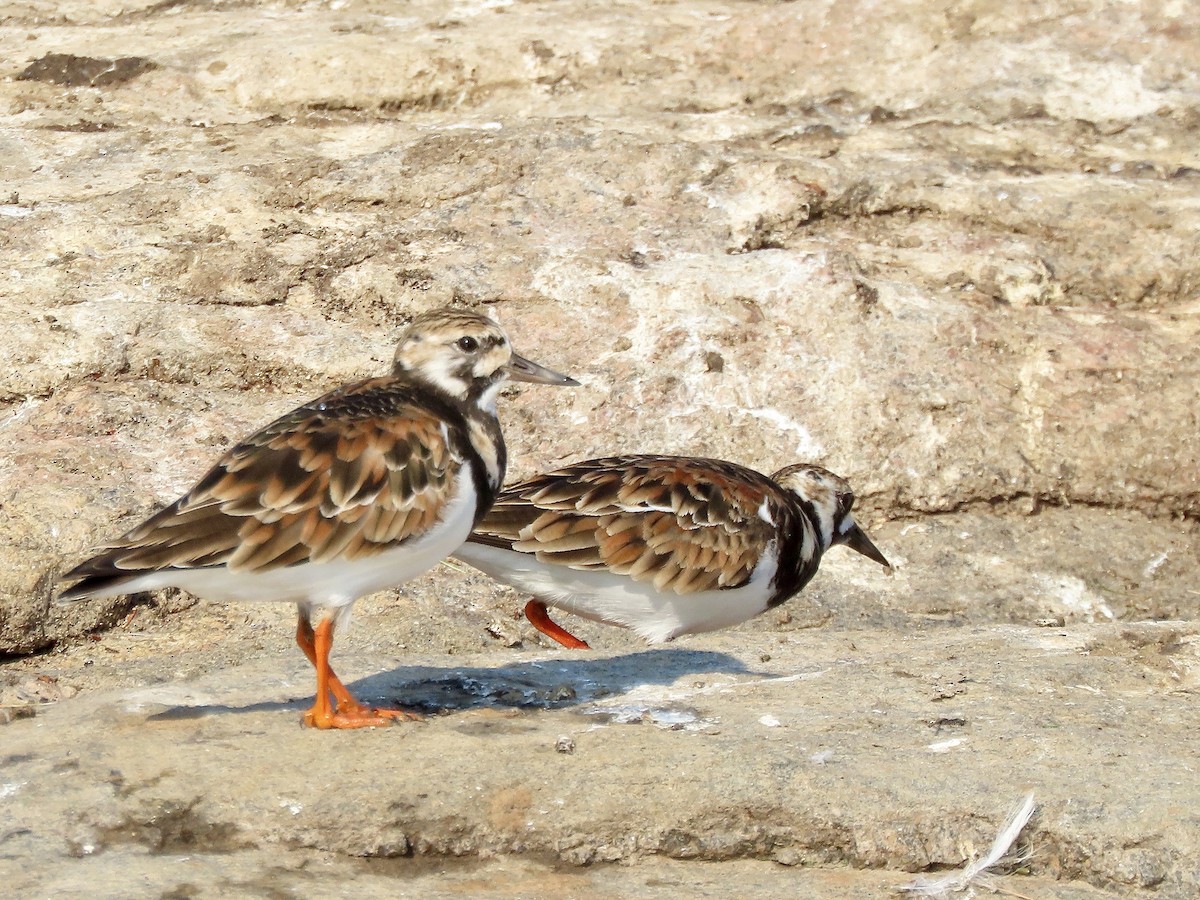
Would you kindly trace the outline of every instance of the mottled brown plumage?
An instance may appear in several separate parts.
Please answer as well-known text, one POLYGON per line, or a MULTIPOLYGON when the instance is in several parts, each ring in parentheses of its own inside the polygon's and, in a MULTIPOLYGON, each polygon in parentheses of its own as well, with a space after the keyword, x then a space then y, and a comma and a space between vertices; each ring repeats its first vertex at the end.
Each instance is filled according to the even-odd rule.
POLYGON ((758 515, 765 502, 769 510, 780 502, 781 490, 762 475, 723 461, 668 457, 632 456, 587 461, 572 465, 505 490, 470 540, 534 554, 542 561, 578 569, 606 569, 678 594, 744 585, 774 534, 774 528, 758 515))
POLYGON ((401 713, 369 709, 357 703, 327 665, 334 627, 358 596, 400 583, 431 567, 461 542, 490 506, 505 472, 505 450, 495 411, 496 397, 507 379, 559 384, 576 382, 513 354, 502 328, 486 317, 468 311, 440 310, 416 318, 398 346, 392 374, 340 387, 283 416, 230 449, 188 493, 66 574, 75 584, 59 596, 65 601, 176 585, 214 599, 285 600, 299 604, 297 643, 318 669, 318 698, 306 720, 323 728, 384 724, 401 713), (318 610, 323 620, 314 628, 310 617, 318 610))
POLYGON ((508 583, 536 595, 525 610, 534 626, 569 648, 587 645, 548 619, 547 604, 590 619, 631 628, 653 642, 736 624, 794 595, 816 573, 822 553, 835 544, 844 544, 886 566, 888 562, 852 520, 853 493, 843 479, 817 466, 795 465, 768 476, 732 463, 702 458, 636 455, 581 461, 506 489, 455 556, 508 583))
POLYGON ((427 415, 411 390, 386 377, 340 388, 284 416, 228 451, 189 493, 115 541, 103 553, 71 571, 69 578, 115 577, 140 571, 225 565, 232 572, 264 571, 283 566, 371 556, 429 530, 457 488, 467 448, 463 435, 452 442, 444 423, 427 415))

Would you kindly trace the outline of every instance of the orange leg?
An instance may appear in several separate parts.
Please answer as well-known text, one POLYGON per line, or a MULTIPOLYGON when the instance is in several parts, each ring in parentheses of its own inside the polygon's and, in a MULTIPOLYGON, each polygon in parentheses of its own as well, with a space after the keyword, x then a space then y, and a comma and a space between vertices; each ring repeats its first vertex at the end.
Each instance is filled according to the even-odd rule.
POLYGON ((554 622, 550 618, 545 604, 535 599, 528 602, 524 608, 524 613, 531 624, 540 632, 556 641, 565 647, 572 649, 592 649, 586 642, 576 637, 554 622))
POLYGON ((317 675, 317 690, 313 707, 305 713, 304 724, 318 728, 352 728, 390 725, 397 719, 420 719, 421 715, 401 710, 366 707, 358 702, 335 674, 329 663, 329 654, 333 643, 334 624, 332 618, 321 622, 314 631, 307 617, 302 612, 297 630, 297 642, 315 667, 317 675), (336 701, 336 710, 331 702, 331 694, 336 701))
MULTIPOLYGON (((299 613, 297 627, 296 642, 307 658, 314 667, 318 667, 315 645, 314 631, 309 616, 303 612, 299 613)), ((330 669, 329 687, 333 694, 338 709, 345 707, 351 708, 359 705, 348 690, 332 670, 330 669)))

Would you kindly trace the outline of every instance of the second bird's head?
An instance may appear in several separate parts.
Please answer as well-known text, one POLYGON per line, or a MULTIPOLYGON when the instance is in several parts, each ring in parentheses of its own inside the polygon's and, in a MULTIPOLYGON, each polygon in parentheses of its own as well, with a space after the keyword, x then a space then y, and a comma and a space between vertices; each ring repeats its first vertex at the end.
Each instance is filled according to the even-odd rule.
POLYGON ((843 544, 891 570, 892 566, 855 521, 851 512, 855 498, 848 481, 817 465, 799 464, 786 467, 772 475, 772 480, 793 493, 811 509, 821 532, 820 539, 824 549, 843 544))
POLYGON ((478 313, 455 309, 440 309, 422 314, 415 318, 399 342, 394 359, 394 374, 409 376, 425 382, 461 401, 474 403, 486 410, 494 411, 496 398, 502 385, 509 380, 568 386, 579 385, 574 379, 526 359, 513 352, 507 335, 498 323, 478 313))

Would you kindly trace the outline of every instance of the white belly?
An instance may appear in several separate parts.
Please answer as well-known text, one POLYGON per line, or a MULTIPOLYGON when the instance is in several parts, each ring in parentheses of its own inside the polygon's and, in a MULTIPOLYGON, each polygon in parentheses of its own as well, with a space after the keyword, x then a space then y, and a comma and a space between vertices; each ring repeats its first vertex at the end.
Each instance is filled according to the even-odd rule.
POLYGON ((349 561, 336 560, 319 564, 303 564, 261 572, 232 572, 223 566, 198 569, 172 569, 149 573, 122 583, 114 592, 124 594, 175 586, 208 599, 227 601, 256 601, 263 600, 293 602, 306 606, 343 607, 364 595, 400 584, 430 569, 465 541, 473 525, 477 496, 472 479, 464 468, 459 490, 446 509, 442 520, 426 533, 399 546, 372 556, 349 561))
POLYGON ((738 624, 766 610, 772 591, 770 585, 777 563, 774 547, 764 555, 748 583, 739 588, 683 594, 657 591, 651 583, 642 582, 604 570, 576 570, 565 566, 543 563, 530 554, 467 542, 451 554, 496 579, 533 595, 548 605, 593 621, 629 628, 651 643, 665 642, 684 634, 712 631, 738 624))

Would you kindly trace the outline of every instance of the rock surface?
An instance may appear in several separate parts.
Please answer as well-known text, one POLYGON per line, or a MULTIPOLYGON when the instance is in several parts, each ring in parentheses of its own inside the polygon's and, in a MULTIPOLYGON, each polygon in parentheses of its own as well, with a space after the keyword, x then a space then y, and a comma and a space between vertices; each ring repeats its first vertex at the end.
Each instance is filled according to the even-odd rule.
POLYGON ((0 646, 3 711, 40 714, 3 726, 0 802, 6 811, 0 858, 34 894, 126 886, 131 866, 151 897, 183 887, 326 895, 351 882, 366 892, 431 896, 460 889, 644 897, 756 884, 760 896, 879 896, 917 869, 956 866, 982 848, 1027 786, 1039 797, 1023 891, 1034 896, 1194 896, 1198 884, 1195 779, 1185 773, 1196 724, 1195 624, 1200 618, 1200 152, 1200 34, 1186 3, 704 2, 166 2, 0 2, 0 248, 0 646), (284 610, 215 607, 175 593, 54 607, 55 574, 182 491, 236 438, 331 385, 386 369, 395 337, 413 312, 448 303, 494 308, 521 351, 585 382, 569 395, 515 388, 501 403, 516 478, 576 457, 643 450, 721 456, 769 470, 802 458, 830 466, 856 485, 866 526, 899 569, 892 580, 837 552, 803 596, 744 628, 656 652, 603 627, 577 629, 602 652, 589 658, 547 653, 516 613, 524 599, 450 566, 365 604, 341 658, 379 695, 397 691, 442 714, 420 727, 344 737, 292 731, 293 701, 311 689, 284 610), (594 705, 696 715, 679 730, 607 721, 594 705), (559 734, 573 735, 575 754, 554 753, 559 734), (927 745, 963 736, 968 742, 938 754, 927 745))
MULTIPOLYGON (((425 722, 340 735, 297 726, 313 675, 298 653, 256 652, 246 628, 210 636, 203 650, 183 650, 173 628, 112 634, 39 666, 41 690, 70 695, 4 727, 4 859, 43 861, 17 884, 71 895, 99 876, 144 869, 152 883, 198 878, 213 890, 234 880, 303 884, 296 867, 331 860, 325 878, 408 879, 411 865, 348 867, 354 859, 460 860, 520 857, 542 875, 523 874, 544 897, 557 877, 595 896, 627 896, 628 873, 610 883, 603 864, 641 864, 648 856, 695 862, 771 861, 785 868, 759 872, 765 896, 792 896, 810 880, 813 896, 847 896, 848 870, 875 869, 858 896, 874 896, 912 880, 903 873, 950 868, 985 851, 1016 798, 1032 790, 1039 812, 1017 848, 1029 855, 1027 874, 1004 881, 1019 896, 1086 897, 1089 883, 1134 896, 1188 897, 1200 876, 1200 792, 1194 774, 1195 693, 1200 686, 1200 628, 1143 624, 1044 628, 929 628, 900 642, 886 629, 775 634, 746 629, 664 648, 595 653, 530 651, 476 656, 354 654, 343 673, 376 672, 351 686, 364 699, 428 710, 425 722), (238 865, 217 878, 205 859, 233 853, 238 865)), ((379 605, 369 603, 358 633, 374 628, 379 605)), ((679 879, 703 878, 693 867, 675 871, 679 879)), ((391 637, 369 630, 370 644, 391 637)))

